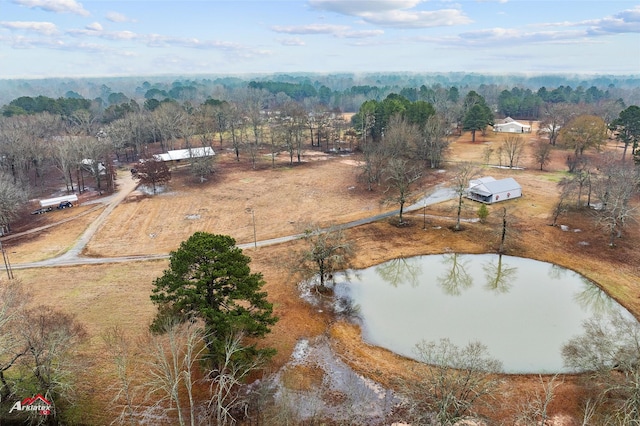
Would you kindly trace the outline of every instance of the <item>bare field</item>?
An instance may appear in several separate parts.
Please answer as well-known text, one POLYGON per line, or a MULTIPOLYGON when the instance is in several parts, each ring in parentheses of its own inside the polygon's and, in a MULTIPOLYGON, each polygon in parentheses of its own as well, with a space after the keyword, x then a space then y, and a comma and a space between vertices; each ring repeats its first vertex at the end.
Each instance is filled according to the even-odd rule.
MULTIPOLYGON (((253 241, 252 208, 254 213, 258 240, 296 234, 307 223, 342 223, 398 208, 381 202, 386 196, 382 187, 370 192, 356 182, 357 157, 328 157, 324 155, 306 155, 304 164, 288 166, 288 159, 280 159, 277 169, 271 169, 270 160, 264 159, 257 170, 252 170, 247 157, 237 164, 230 154, 224 153, 217 157, 218 172, 212 180, 203 184, 197 183, 183 170, 174 171, 174 178, 166 192, 155 196, 132 195, 115 209, 87 246, 85 255, 101 257, 168 253, 197 230, 232 235, 240 244, 253 241)), ((423 211, 408 214, 411 226, 398 228, 389 221, 382 221, 348 230, 348 235, 358 246, 357 267, 367 267, 396 257, 450 251, 477 253, 496 251, 501 208, 506 207, 514 232, 509 242, 508 254, 552 262, 579 272, 596 282, 640 318, 640 254, 636 247, 640 228, 634 223, 614 249, 607 248, 607 239, 590 218, 569 213, 558 221, 579 232, 564 232, 548 225, 548 218, 557 197, 556 183, 564 173, 565 152, 556 150, 553 162, 542 172, 526 155, 521 162, 526 170, 508 170, 485 167, 481 174, 497 177, 514 176, 523 187, 523 198, 491 206, 487 223, 465 224, 462 232, 451 232, 455 203, 451 201, 429 207, 427 225, 423 230, 423 211)), ((100 334, 111 325, 122 325, 134 336, 144 333, 154 312, 149 296, 152 282, 168 264, 165 260, 127 263, 19 270, 16 274, 30 290, 36 303, 50 304, 77 315, 90 331, 92 338, 85 350, 88 357, 100 360, 100 334)), ((274 364, 275 369, 285 363, 298 339, 330 333, 335 350, 358 372, 388 385, 395 375, 406 374, 416 364, 382 349, 369 347, 360 339, 358 327, 334 320, 325 312, 318 312, 298 298, 296 282, 288 273, 287 262, 301 241, 245 250, 252 259, 251 270, 263 273, 267 283, 265 287, 280 319, 264 343, 279 349, 274 364)), ((8 241, 13 264, 60 254, 76 240, 100 212, 96 211, 38 233, 8 241)), ((474 144, 466 134, 451 145, 451 159, 481 163, 486 145, 498 146, 501 136, 490 134, 485 137, 478 134, 474 144)), ((538 377, 508 376, 501 418, 506 419, 517 401, 539 386, 538 377)), ((552 407, 553 413, 576 414, 577 406, 575 379, 567 376, 552 407)), ((436 183, 445 183, 453 176, 451 171, 429 174, 415 190, 415 199, 429 192, 436 183)), ((464 215, 472 219, 479 204, 466 201, 464 215)), ((81 210, 70 209, 66 214, 79 215, 81 210)), ((108 367, 103 364, 94 366, 98 371, 108 367)), ((93 403, 100 405, 99 397, 93 403)))
POLYGON ((100 257, 166 253, 177 248, 179 243, 197 231, 231 235, 239 244, 253 241, 253 216, 255 221, 257 239, 262 240, 299 233, 305 225, 313 222, 322 224, 341 223, 381 213, 382 209, 378 194, 360 190, 356 185, 356 166, 339 158, 329 159, 325 156, 310 156, 301 164, 290 165, 281 163, 274 169, 267 164, 261 164, 258 171, 246 166, 246 158, 239 164, 227 153, 220 161, 220 170, 210 182, 196 183, 185 169, 173 170, 174 177, 167 191, 153 196, 144 196, 137 201, 121 204, 88 245, 86 255, 100 257))

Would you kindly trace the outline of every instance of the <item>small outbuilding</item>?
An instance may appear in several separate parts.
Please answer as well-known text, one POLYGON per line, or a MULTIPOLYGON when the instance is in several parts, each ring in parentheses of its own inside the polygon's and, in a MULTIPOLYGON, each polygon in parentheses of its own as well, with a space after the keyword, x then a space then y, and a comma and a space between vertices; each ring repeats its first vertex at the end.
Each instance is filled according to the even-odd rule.
POLYGON ((490 204, 515 198, 518 198, 522 196, 522 191, 521 187, 514 178, 508 178, 497 180, 489 176, 478 179, 471 180, 467 192, 467 198, 484 203, 490 204))
POLYGON ((523 124, 508 117, 501 123, 497 123, 493 125, 494 132, 517 133, 531 133, 531 126, 529 125, 523 124))

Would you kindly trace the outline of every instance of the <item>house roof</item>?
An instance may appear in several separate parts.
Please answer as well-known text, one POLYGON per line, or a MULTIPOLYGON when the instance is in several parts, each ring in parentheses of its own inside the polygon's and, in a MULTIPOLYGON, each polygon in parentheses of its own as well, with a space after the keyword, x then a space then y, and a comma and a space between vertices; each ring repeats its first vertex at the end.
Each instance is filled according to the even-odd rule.
POLYGON ((159 154, 154 156, 162 161, 177 161, 191 158, 195 158, 206 157, 215 155, 215 153, 211 147, 198 147, 196 148, 185 149, 177 150, 170 150, 166 153, 159 154))
POLYGON ((494 128, 511 127, 529 128, 532 127, 526 124, 523 124, 517 121, 513 120, 508 122, 502 123, 497 123, 493 125, 494 128))
POLYGON ((520 189, 522 187, 512 178, 507 178, 499 180, 495 180, 482 183, 473 187, 468 190, 471 192, 485 196, 489 196, 493 194, 520 189))
POLYGON ((469 188, 472 188, 481 184, 497 180, 491 176, 485 176, 487 177, 476 178, 478 179, 473 179, 469 181, 469 188))

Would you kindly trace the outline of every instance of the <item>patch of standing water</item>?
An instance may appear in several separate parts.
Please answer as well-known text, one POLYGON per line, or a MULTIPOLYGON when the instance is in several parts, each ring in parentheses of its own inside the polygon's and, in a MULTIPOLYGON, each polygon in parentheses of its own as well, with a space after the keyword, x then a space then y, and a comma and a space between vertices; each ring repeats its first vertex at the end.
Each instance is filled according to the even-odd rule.
POLYGON ((352 280, 337 280, 334 290, 337 300, 350 300, 358 309, 364 339, 369 343, 386 348, 402 355, 416 358, 415 345, 422 341, 437 341, 446 337, 459 347, 466 346, 469 342, 478 341, 487 346, 491 356, 502 361, 506 373, 567 373, 561 354, 562 346, 572 338, 583 333, 582 325, 587 319, 616 311, 631 315, 588 279, 574 272, 552 264, 529 259, 488 254, 478 255, 445 254, 396 259, 358 272, 352 280))
POLYGON ((347 421, 351 424, 366 424, 371 425, 386 424, 385 421, 401 400, 391 391, 371 380, 357 374, 336 356, 325 337, 321 336, 311 340, 300 340, 294 349, 290 360, 276 376, 276 390, 275 397, 281 407, 286 411, 294 414, 297 419, 305 420, 329 418, 335 421, 347 421), (290 369, 294 369, 298 366, 304 366, 321 373, 321 383, 308 389, 292 389, 284 385, 283 375, 290 369))

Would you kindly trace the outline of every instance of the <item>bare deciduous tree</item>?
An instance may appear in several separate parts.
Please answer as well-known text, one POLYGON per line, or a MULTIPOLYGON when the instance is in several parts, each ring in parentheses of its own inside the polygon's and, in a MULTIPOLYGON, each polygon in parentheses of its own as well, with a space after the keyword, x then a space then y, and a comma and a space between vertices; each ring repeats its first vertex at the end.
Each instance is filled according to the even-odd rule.
POLYGON ((383 174, 387 159, 383 145, 375 141, 368 141, 360 146, 363 153, 364 160, 361 165, 359 177, 360 181, 366 184, 369 191, 372 191, 374 185, 379 185, 382 179, 383 174))
POLYGON ((469 162, 463 162, 458 165, 454 171, 453 182, 452 188, 458 197, 456 223, 454 229, 457 231, 461 230, 460 222, 463 202, 463 198, 467 192, 470 180, 477 174, 477 170, 474 164, 469 162))
POLYGON ((570 179, 564 178, 557 184, 560 189, 560 193, 558 199, 552 212, 552 222, 549 226, 557 226, 557 222, 560 215, 566 212, 570 201, 570 198, 574 190, 574 182, 570 179))
POLYGON ((0 171, 0 235, 2 235, 10 230, 10 222, 17 218, 18 213, 28 198, 27 191, 20 186, 19 184, 15 183, 11 177, 0 171))
POLYGON ((13 280, 8 282, 2 282, 0 286, 0 401, 6 401, 13 395, 15 390, 14 385, 15 380, 5 376, 5 372, 9 371, 16 363, 19 359, 27 353, 27 348, 20 336, 19 329, 25 309, 25 305, 29 299, 28 294, 24 292, 22 284, 17 280, 13 280))
POLYGON ((630 221, 636 220, 636 207, 630 202, 633 196, 637 194, 640 181, 640 172, 635 166, 624 163, 618 163, 609 158, 600 168, 601 174, 593 185, 595 194, 600 203, 597 209, 596 221, 606 230, 609 236, 609 246, 614 247, 616 238, 621 238, 623 230, 630 221))
POLYGON ((546 103, 541 110, 541 118, 539 126, 538 134, 547 136, 549 140, 550 145, 555 146, 561 129, 571 118, 573 114, 573 109, 570 105, 561 103, 546 103))
POLYGON ((548 165, 551 160, 552 145, 544 141, 540 140, 535 143, 533 149, 533 156, 537 164, 541 165, 540 166, 540 170, 543 170, 544 166, 548 165))
POLYGON ((421 168, 410 160, 402 158, 390 158, 385 168, 386 181, 389 185, 387 191, 393 191, 389 199, 399 204, 399 216, 398 225, 401 226, 405 224, 403 217, 404 206, 410 194, 412 184, 422 177, 422 172, 421 168))
POLYGON ((423 131, 424 137, 424 141, 427 146, 427 158, 431 168, 439 168, 445 158, 445 154, 449 144, 448 135, 449 137, 449 129, 446 121, 444 117, 440 115, 431 115, 428 119, 423 131))
POLYGON ((549 407, 556 394, 556 390, 563 382, 558 380, 558 375, 554 375, 550 379, 546 380, 541 376, 539 376, 540 384, 541 389, 528 396, 526 402, 520 407, 519 412, 514 420, 514 424, 518 426, 539 425, 546 425, 549 418, 549 407))
POLYGON ((320 290, 326 286, 326 281, 332 279, 334 273, 347 269, 349 266, 355 251, 354 244, 346 238, 343 230, 339 228, 322 229, 317 225, 312 225, 304 231, 302 238, 307 242, 307 247, 297 254, 293 260, 292 270, 301 274, 306 280, 318 275, 320 290))
POLYGON ((206 348, 204 341, 205 335, 203 329, 196 323, 189 322, 180 323, 174 320, 168 320, 163 326, 163 335, 150 335, 148 345, 152 356, 148 363, 150 379, 144 384, 149 396, 160 395, 155 404, 169 413, 174 404, 178 422, 182 426, 188 424, 195 426, 196 422, 196 402, 194 398, 194 382, 193 377, 206 348), (184 402, 185 398, 187 402, 188 416, 185 412, 184 402))
POLYGON ((625 316, 621 311, 607 316, 594 317, 584 322, 584 334, 571 340, 563 347, 562 352, 565 365, 573 370, 585 372, 587 380, 586 385, 597 396, 588 401, 592 408, 591 416, 593 416, 593 402, 599 402, 597 409, 603 420, 602 424, 630 425, 640 423, 640 327, 636 319, 625 316))
POLYGON ((112 148, 109 139, 105 136, 98 137, 88 136, 80 137, 76 140, 78 149, 81 155, 83 166, 89 169, 90 173, 94 177, 98 191, 102 189, 102 177, 109 179, 113 178, 110 174, 110 170, 105 166, 109 163, 106 158, 109 154, 112 148))
POLYGON ((38 388, 46 398, 52 402, 53 408, 51 418, 56 420, 59 416, 59 405, 62 399, 73 403, 76 399, 74 381, 82 367, 81 359, 75 351, 78 345, 87 338, 87 333, 83 325, 78 322, 73 316, 56 310, 49 306, 42 305, 28 310, 21 316, 20 331, 20 337, 28 351, 20 360, 21 365, 29 370, 38 388))
POLYGON ((412 158, 421 139, 420 131, 417 125, 412 124, 398 114, 394 114, 390 119, 381 142, 384 148, 384 155, 387 159, 386 164, 383 169, 384 177, 388 185, 387 191, 393 191, 389 199, 399 204, 399 225, 404 225, 403 216, 404 205, 410 193, 411 185, 422 177, 422 167, 412 158))
POLYGON ((102 337, 105 344, 105 351, 111 359, 115 368, 116 382, 108 390, 114 393, 111 403, 114 408, 119 410, 118 416, 113 420, 112 424, 129 424, 133 426, 138 423, 138 387, 135 380, 136 360, 135 348, 123 329, 117 326, 114 326, 106 331, 102 337))
POLYGON ((490 356, 485 346, 478 342, 473 342, 464 347, 458 347, 448 339, 442 339, 438 342, 422 341, 416 345, 415 352, 419 360, 428 365, 415 369, 412 379, 401 382, 402 393, 408 398, 410 412, 412 416, 411 420, 417 424, 432 424, 434 414, 439 424, 453 424, 467 416, 473 415, 479 406, 491 407, 491 401, 498 392, 501 381, 497 375, 502 369, 501 363, 490 356))
POLYGON ((244 357, 238 355, 247 348, 243 344, 244 336, 240 333, 228 336, 225 342, 225 356, 223 361, 206 375, 210 384, 209 393, 210 399, 207 407, 211 417, 212 423, 218 426, 235 425, 237 420, 233 415, 235 411, 245 412, 248 404, 247 393, 240 392, 247 376, 261 366, 264 360, 258 357, 243 361, 244 357))
POLYGON ((524 142, 523 138, 519 135, 507 135, 504 139, 501 148, 501 154, 505 156, 507 164, 510 169, 517 167, 521 156, 524 149, 524 142))

